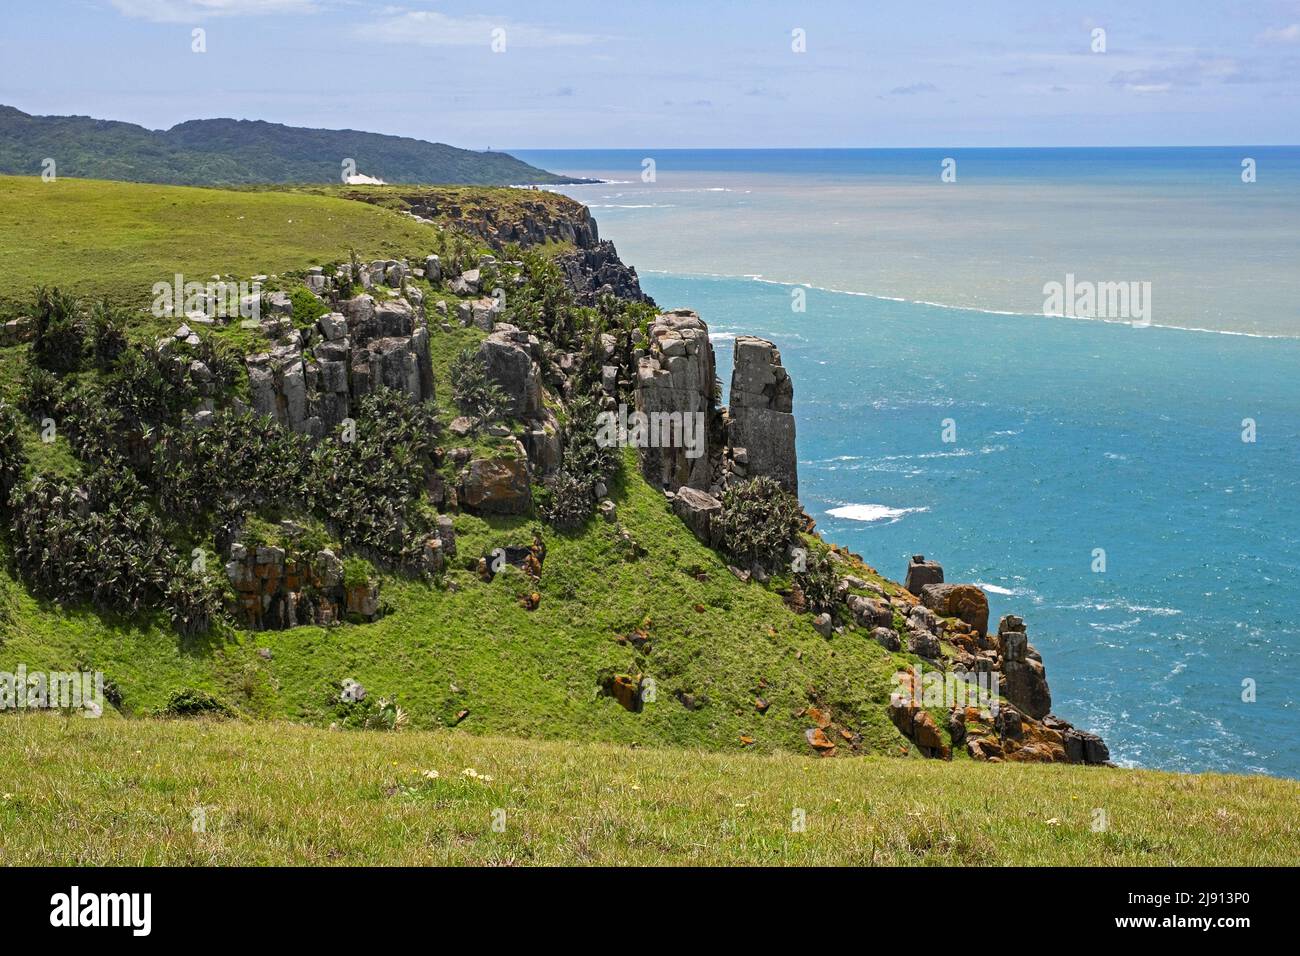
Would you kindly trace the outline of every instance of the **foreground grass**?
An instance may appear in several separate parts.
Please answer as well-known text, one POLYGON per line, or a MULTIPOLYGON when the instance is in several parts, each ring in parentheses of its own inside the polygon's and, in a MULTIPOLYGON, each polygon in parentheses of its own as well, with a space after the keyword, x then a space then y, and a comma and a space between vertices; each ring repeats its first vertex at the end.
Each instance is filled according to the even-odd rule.
POLYGON ((58 285, 90 300, 105 297, 124 305, 148 305, 153 284, 182 273, 188 281, 203 281, 217 273, 240 277, 291 270, 343 259, 351 248, 362 258, 409 253, 413 249, 432 249, 433 228, 376 206, 323 195, 270 191, 240 191, 66 179, 45 183, 38 177, 0 176, 0 273, 6 278, 0 291, 0 312, 29 306, 33 289, 40 284, 58 285))
POLYGON ((1300 785, 1284 780, 1056 766, 955 764, 881 758, 838 760, 483 738, 452 731, 384 733, 328 731, 281 723, 92 720, 31 714, 4 718, 0 760, 14 770, 0 795, 0 859, 9 864, 198 865, 267 864, 519 864, 1190 865, 1294 865, 1300 858, 1300 830, 1294 812, 1300 785), (193 811, 205 807, 207 832, 194 833, 193 811), (1106 811, 1108 829, 1093 832, 1096 809, 1106 811), (791 828, 796 810, 806 813, 806 831, 791 828))

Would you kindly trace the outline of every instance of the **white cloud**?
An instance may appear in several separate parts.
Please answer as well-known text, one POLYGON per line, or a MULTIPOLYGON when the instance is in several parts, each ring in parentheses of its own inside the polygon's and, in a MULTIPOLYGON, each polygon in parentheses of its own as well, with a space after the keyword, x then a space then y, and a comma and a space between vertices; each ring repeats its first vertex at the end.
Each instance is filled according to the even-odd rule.
POLYGON ((195 23, 209 18, 239 16, 309 13, 319 10, 318 0, 110 0, 112 6, 124 15, 133 18, 168 23, 195 23))
POLYGON ((1264 43, 1287 44, 1300 43, 1300 23, 1294 23, 1284 27, 1268 28, 1258 35, 1257 40, 1264 43))
POLYGON ((455 17, 433 11, 397 9, 356 26, 355 35, 360 39, 376 42, 428 46, 489 46, 495 29, 504 29, 507 47, 514 45, 534 47, 587 45, 599 41, 600 37, 588 34, 556 31, 546 27, 479 15, 455 17))

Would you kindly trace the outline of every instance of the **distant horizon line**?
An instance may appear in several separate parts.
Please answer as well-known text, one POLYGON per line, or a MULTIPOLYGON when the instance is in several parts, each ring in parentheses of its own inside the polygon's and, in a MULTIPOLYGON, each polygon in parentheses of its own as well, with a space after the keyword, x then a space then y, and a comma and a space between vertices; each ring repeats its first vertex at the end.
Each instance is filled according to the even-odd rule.
POLYGON ((552 146, 544 147, 526 146, 488 147, 481 151, 504 152, 633 152, 653 149, 658 150, 688 151, 697 150, 724 151, 849 151, 870 150, 996 150, 1013 149, 1036 150, 1088 149, 1097 150, 1128 149, 1179 149, 1300 148, 1300 143, 1223 143, 1219 144, 1141 144, 1028 146, 1024 145, 976 146, 952 145, 904 146, 648 146, 552 146))

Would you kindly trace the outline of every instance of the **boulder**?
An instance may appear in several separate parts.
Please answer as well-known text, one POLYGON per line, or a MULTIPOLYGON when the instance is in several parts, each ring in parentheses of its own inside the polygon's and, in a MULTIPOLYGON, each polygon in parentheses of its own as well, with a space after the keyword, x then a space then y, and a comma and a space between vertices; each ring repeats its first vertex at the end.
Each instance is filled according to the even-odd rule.
POLYGON ((334 312, 326 314, 317 320, 317 325, 323 337, 328 341, 340 341, 346 338, 348 327, 346 317, 341 313, 334 312))
POLYGON ((20 317, 3 323, 0 327, 0 347, 8 347, 31 341, 35 334, 35 321, 30 317, 20 317))
POLYGON ((509 401, 507 413, 515 417, 532 417, 542 410, 542 393, 540 368, 533 355, 535 339, 511 325, 501 323, 481 342, 478 354, 484 365, 487 376, 499 386, 509 401))
POLYGON ((945 746, 937 723, 931 715, 925 710, 916 710, 913 722, 913 739, 917 746, 930 750, 940 750, 945 746))
POLYGON ((913 555, 907 569, 905 581, 905 588, 914 595, 920 596, 924 587, 930 584, 940 584, 944 581, 942 565, 932 561, 926 561, 924 555, 913 555))
POLYGON ((923 604, 941 617, 955 617, 963 621, 975 630, 983 634, 987 632, 989 612, 987 596, 981 588, 970 584, 927 584, 922 588, 920 596, 923 604))
POLYGON ((716 519, 721 515, 722 507, 720 500, 706 492, 683 485, 677 492, 673 502, 674 511, 701 542, 713 546, 716 542, 716 519))
POLYGON ((1029 716, 1037 720, 1047 716, 1051 707, 1051 697, 1043 666, 1040 662, 1032 660, 1012 661, 1004 661, 1002 665, 1002 681, 1001 690, 1006 699, 1029 716))
POLYGON ((813 623, 814 628, 824 637, 829 638, 834 632, 834 625, 833 620, 830 614, 823 612, 815 617, 813 623))
POLYGON ((794 495, 798 493, 797 460, 795 449, 795 423, 792 411, 793 383, 782 365, 780 354, 772 342, 752 336, 742 335, 735 338, 733 371, 729 402, 729 444, 746 450, 744 466, 749 477, 768 476, 794 495))
POLYGON ((890 627, 877 627, 872 629, 872 637, 883 647, 889 651, 896 651, 900 650, 901 644, 897 631, 890 627))
POLYGON ((525 514, 531 507, 530 477, 526 458, 471 459, 461 476, 458 497, 461 506, 480 512, 502 514, 525 514))
POLYGON ((468 303, 470 310, 470 324, 484 331, 491 332, 494 328, 501 314, 500 303, 496 298, 484 297, 468 303))
POLYGON ((892 629, 893 621, 893 612, 891 606, 886 602, 855 594, 849 594, 846 599, 846 603, 855 620, 860 626, 874 628, 879 627, 892 629))
POLYGON ((480 290, 481 275, 479 269, 472 269, 464 272, 452 280, 450 288, 453 293, 460 296, 477 295, 480 290))
POLYGON ((935 660, 939 659, 942 653, 940 641, 934 633, 921 629, 909 629, 908 638, 908 648, 909 652, 926 659, 935 660))

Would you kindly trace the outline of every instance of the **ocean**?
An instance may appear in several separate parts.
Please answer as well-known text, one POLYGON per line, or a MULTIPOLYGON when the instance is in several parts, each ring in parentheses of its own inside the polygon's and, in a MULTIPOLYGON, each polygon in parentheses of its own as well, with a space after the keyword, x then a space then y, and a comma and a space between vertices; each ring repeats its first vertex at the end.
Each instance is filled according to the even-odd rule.
POLYGON ((1046 664, 1055 713, 1104 736, 1117 763, 1152 768, 1300 776, 1300 622, 1300 176, 1300 148, 1241 149, 514 151, 542 168, 610 181, 561 189, 586 204, 661 307, 694 307, 711 328, 724 384, 729 383, 732 335, 751 332, 776 341, 794 380, 802 499, 824 536, 854 549, 885 574, 899 580, 913 552, 942 562, 947 580, 976 582, 988 591, 993 615, 1020 613, 1046 664), (1072 282, 1149 283, 1147 317, 1046 317, 1044 285, 1072 282), (956 158, 956 182, 940 181, 946 158, 956 158), (1255 160, 1256 182, 1242 182, 1242 159, 1255 160), (641 180, 644 159, 654 159, 655 182, 641 180))

